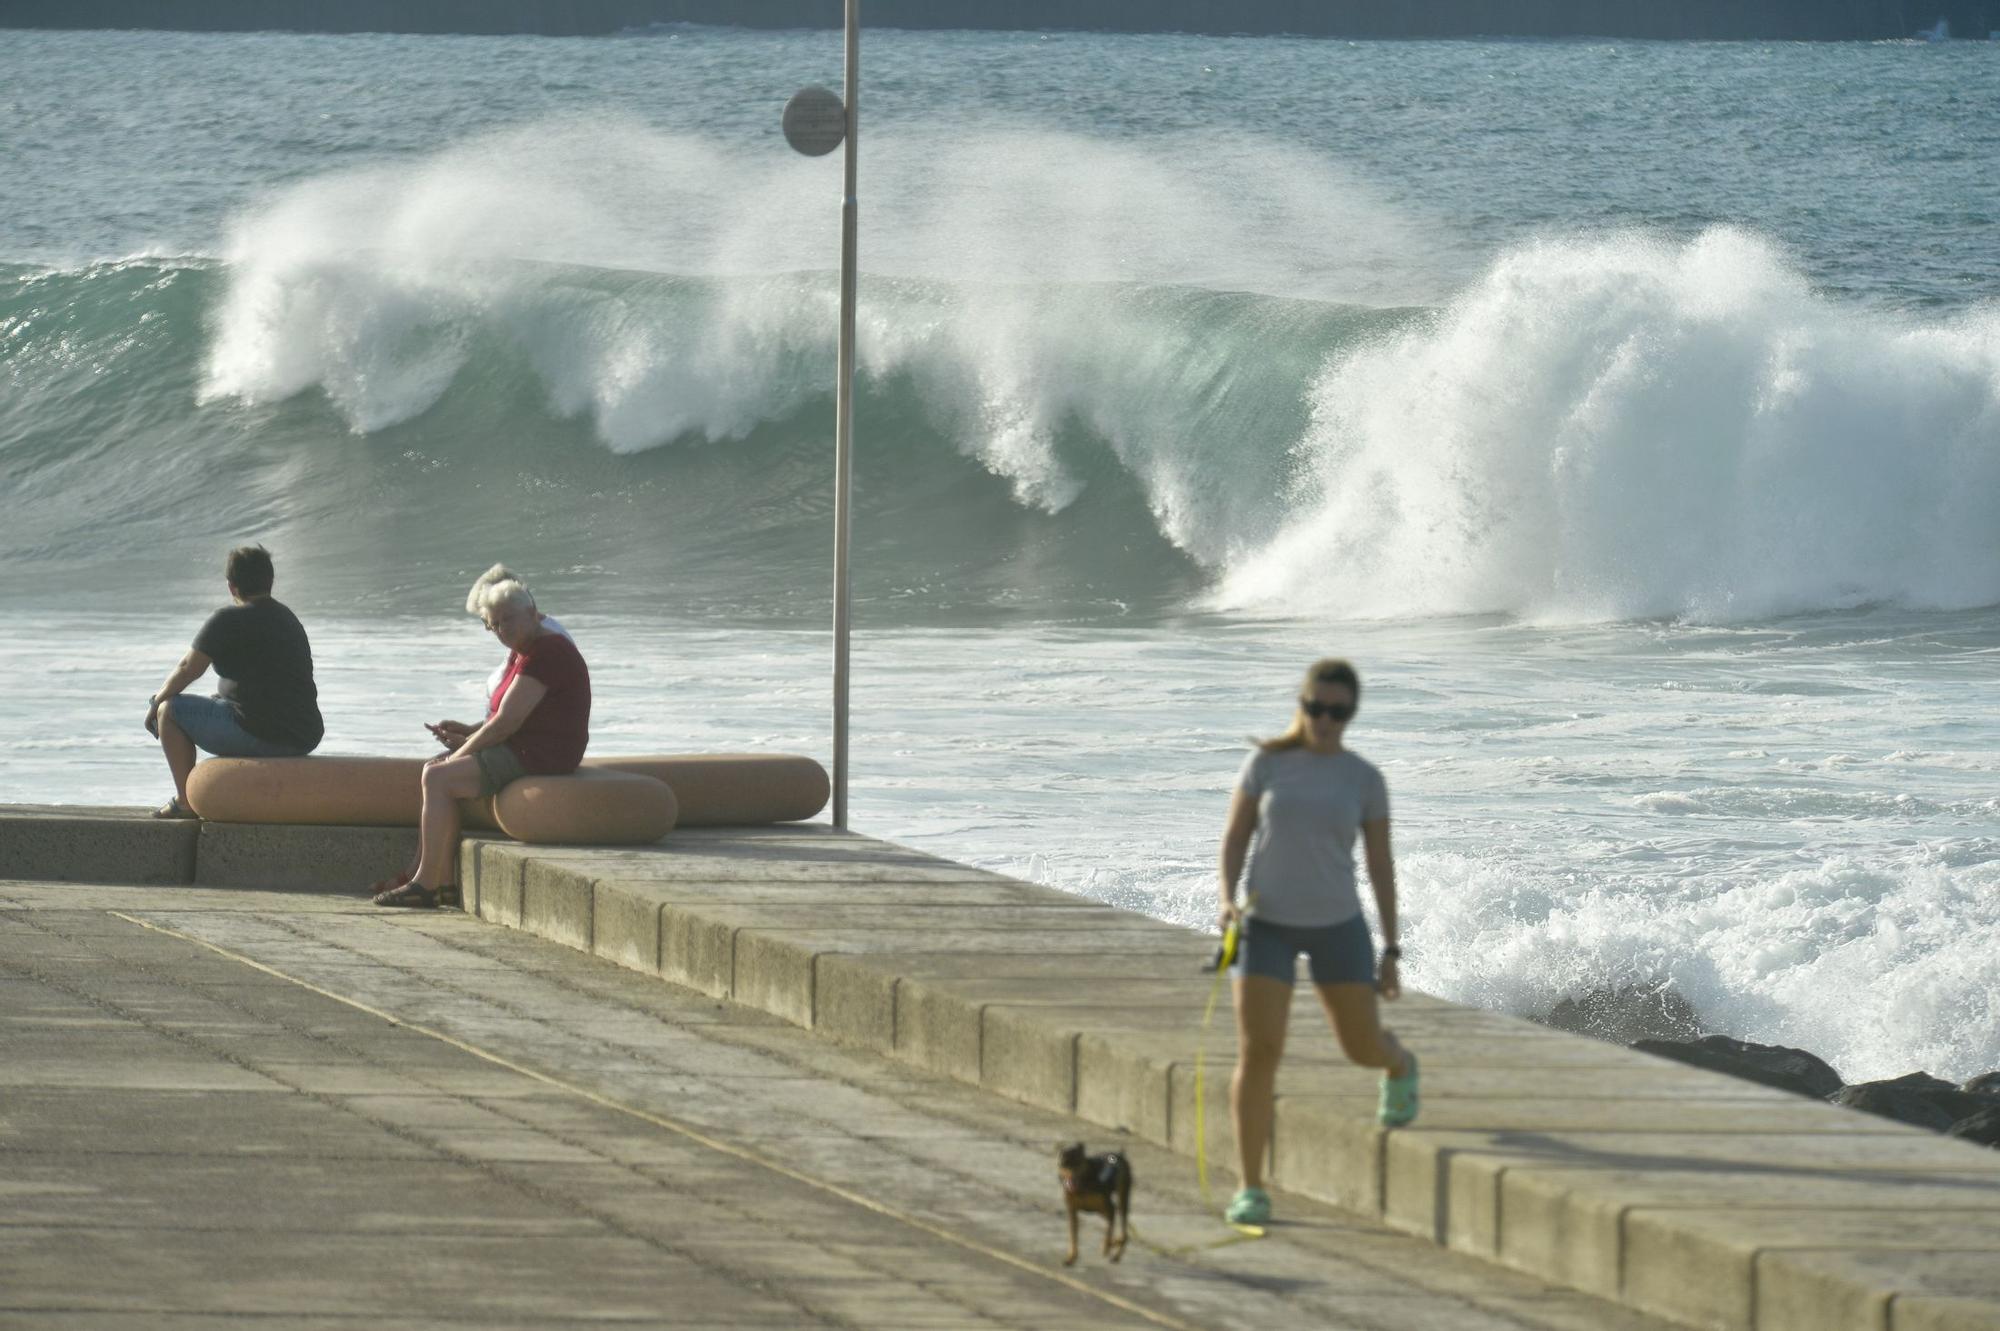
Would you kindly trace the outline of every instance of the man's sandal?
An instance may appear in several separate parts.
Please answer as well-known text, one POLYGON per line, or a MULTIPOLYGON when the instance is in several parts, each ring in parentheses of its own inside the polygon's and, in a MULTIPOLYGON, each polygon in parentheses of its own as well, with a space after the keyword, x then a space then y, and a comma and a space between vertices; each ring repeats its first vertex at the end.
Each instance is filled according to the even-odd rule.
POLYGON ((379 906, 422 909, 435 909, 441 906, 456 908, 462 906, 462 897, 457 884, 445 884, 436 889, 427 888, 414 880, 373 896, 372 902, 379 906))
POLYGON ((200 816, 180 800, 176 795, 150 814, 153 818, 163 820, 197 820, 200 816))

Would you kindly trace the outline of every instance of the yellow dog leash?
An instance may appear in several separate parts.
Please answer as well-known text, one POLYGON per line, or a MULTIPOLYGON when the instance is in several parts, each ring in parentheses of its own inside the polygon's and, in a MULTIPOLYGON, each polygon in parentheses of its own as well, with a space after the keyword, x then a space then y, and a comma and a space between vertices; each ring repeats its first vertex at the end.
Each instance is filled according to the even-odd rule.
MULTIPOLYGON (((1241 916, 1231 918, 1210 965, 1214 976, 1205 1006, 1196 1058, 1194 1091, 1197 1168, 1199 1190, 1204 1208, 1212 1212, 1215 1206, 1209 1181, 1206 1147, 1205 1112, 1205 1058, 1208 1035, 1225 978, 1236 959, 1241 939, 1241 916)), ((1237 1232, 1237 1236, 1203 1247, 1216 1247, 1248 1239, 1265 1237, 1266 1230, 1260 1226, 1224 1222, 1237 1232)))
MULTIPOLYGON (((1240 940, 1240 922, 1232 920, 1207 968, 1214 973, 1203 1016, 1195 1066, 1195 1120, 1197 1169, 1200 1195, 1204 1210, 1213 1215, 1215 1205, 1208 1177, 1205 1125, 1205 1048, 1214 1013, 1229 969, 1234 964, 1240 940)), ((1157 1255, 1175 1259, 1265 1237, 1264 1227, 1223 1222, 1236 1233, 1221 1239, 1185 1245, 1171 1246, 1153 1242, 1131 1225, 1128 1217, 1125 1230, 1134 1242, 1157 1255)))

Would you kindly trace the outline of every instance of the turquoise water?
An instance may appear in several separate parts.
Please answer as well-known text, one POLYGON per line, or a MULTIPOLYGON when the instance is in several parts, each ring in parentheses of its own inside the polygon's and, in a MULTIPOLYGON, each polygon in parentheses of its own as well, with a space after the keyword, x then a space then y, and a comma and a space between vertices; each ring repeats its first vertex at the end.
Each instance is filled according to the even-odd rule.
MULTIPOLYGON (((1991 715, 2000 626, 2000 45, 1440 44, 884 32, 867 39, 857 489, 856 826, 1189 923, 1207 917, 1216 833, 1243 736, 1280 727, 1296 669, 1329 649, 1356 657, 1369 687, 1353 741, 1390 775, 1415 981, 1432 991, 1529 1014, 1591 987, 1672 982, 1717 1030, 1813 1046, 1853 1078, 1924 1068, 1957 1076, 2000 1064, 2000 726, 1991 715)), ((824 748, 836 163, 793 156, 776 133, 778 107, 800 83, 839 80, 830 36, 671 29, 604 40, 12 33, 0 45, 0 489, 0 602, 16 627, 0 714, 0 799, 138 803, 163 793, 137 708, 218 592, 220 550, 263 538, 318 645, 332 752, 420 751, 419 721, 474 709, 492 648, 457 612, 465 582, 496 558, 520 567, 584 645, 600 684, 599 749, 824 748)))

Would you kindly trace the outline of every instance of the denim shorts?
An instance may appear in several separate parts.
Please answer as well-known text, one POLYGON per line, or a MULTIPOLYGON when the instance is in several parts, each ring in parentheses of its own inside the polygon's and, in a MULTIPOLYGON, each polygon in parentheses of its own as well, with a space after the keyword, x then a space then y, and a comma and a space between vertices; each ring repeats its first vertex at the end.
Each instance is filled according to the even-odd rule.
POLYGON ((526 774, 522 762, 509 745, 502 743, 478 751, 471 755, 480 769, 482 784, 480 793, 484 798, 496 795, 507 785, 526 774))
POLYGON ((278 743, 255 736, 244 728, 237 705, 225 698, 180 694, 161 702, 160 709, 201 750, 221 757, 278 757, 301 756, 310 750, 305 747, 278 743))
POLYGON ((1247 919, 1236 962, 1229 971, 1233 977, 1262 976, 1293 984, 1296 978, 1296 959, 1300 953, 1307 954, 1312 981, 1315 985, 1375 982, 1375 948, 1366 918, 1358 914, 1346 922, 1324 926, 1289 926, 1260 920, 1253 916, 1247 919))

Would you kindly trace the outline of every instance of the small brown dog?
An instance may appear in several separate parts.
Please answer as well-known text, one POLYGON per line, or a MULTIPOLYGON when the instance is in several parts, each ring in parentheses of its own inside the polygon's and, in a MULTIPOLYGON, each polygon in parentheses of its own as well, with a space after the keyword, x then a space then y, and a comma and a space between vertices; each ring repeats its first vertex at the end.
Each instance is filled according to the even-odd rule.
POLYGON ((1060 1148, 1058 1171, 1068 1218, 1068 1251, 1064 1265, 1073 1265, 1077 1258, 1078 1216, 1081 1211, 1105 1215, 1107 1225, 1102 1252, 1114 1263, 1121 1259, 1129 1237, 1130 1196, 1133 1179, 1132 1167, 1121 1152, 1088 1155, 1084 1144, 1080 1142, 1060 1148))

